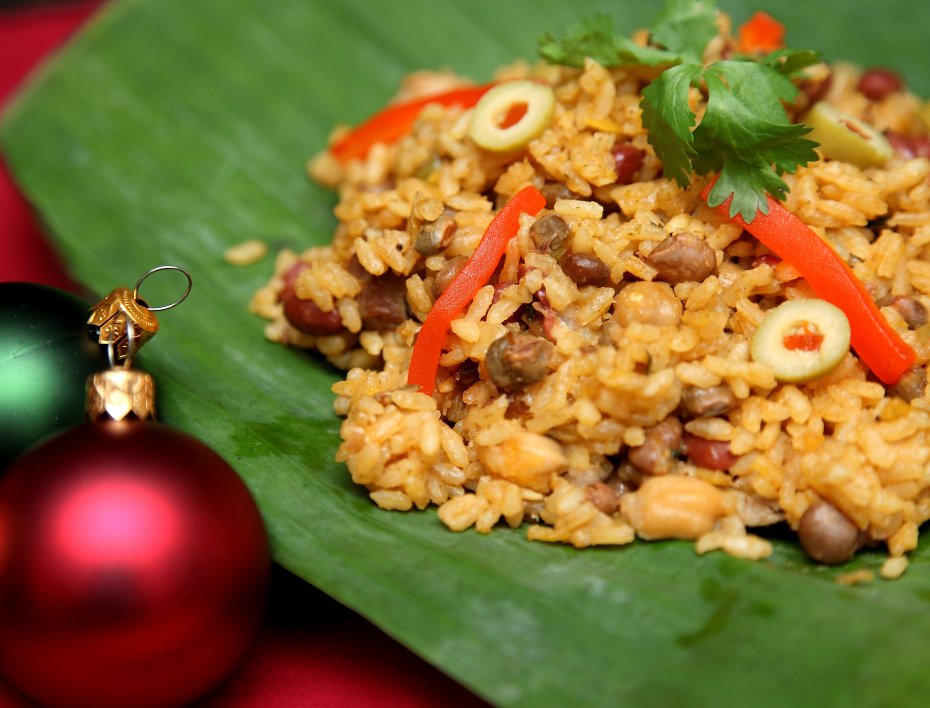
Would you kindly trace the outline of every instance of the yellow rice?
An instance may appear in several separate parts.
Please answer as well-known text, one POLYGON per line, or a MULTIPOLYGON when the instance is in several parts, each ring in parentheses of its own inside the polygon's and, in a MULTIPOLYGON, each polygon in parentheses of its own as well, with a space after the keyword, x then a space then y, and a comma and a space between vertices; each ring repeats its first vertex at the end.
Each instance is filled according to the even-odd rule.
MULTIPOLYGON (((664 176, 640 121, 641 76, 588 61, 583 68, 517 64, 499 71, 498 79, 529 77, 550 83, 558 100, 550 127, 517 155, 495 156, 479 149, 467 136, 468 110, 427 106, 410 134, 392 145, 376 145, 365 160, 341 164, 326 152, 310 161, 311 177, 338 190, 337 227, 330 245, 279 255, 272 279, 254 298, 251 308, 268 319, 266 336, 288 345, 315 349, 347 374, 335 387, 335 409, 344 419, 337 457, 378 506, 396 511, 438 506, 438 517, 450 530, 488 532, 499 524, 525 528, 529 539, 575 545, 625 544, 648 534, 634 523, 636 500, 648 480, 626 460, 630 450, 644 443, 649 428, 678 413, 683 389, 727 385, 737 403, 722 415, 682 420, 687 433, 726 444, 738 461, 725 471, 700 467, 684 456, 675 457, 661 475, 700 479, 717 509, 709 514, 709 526, 689 535, 699 553, 717 550, 754 560, 771 554, 770 541, 746 530, 784 521, 794 530, 811 504, 827 500, 895 560, 916 547, 919 527, 930 515, 930 398, 920 394, 909 401, 890 395, 851 352, 833 373, 806 384, 779 384, 769 367, 750 359, 749 340, 768 310, 779 300, 811 296, 803 280, 780 280, 772 264, 757 259, 768 251, 701 202, 702 177, 685 190, 664 176), (499 289, 488 283, 451 327, 432 398, 405 385, 412 345, 433 301, 432 282, 448 260, 472 253, 499 206, 523 186, 562 183, 573 192, 551 206, 571 227, 571 252, 595 255, 609 267, 609 283, 579 287, 564 273, 555 257, 534 248, 527 214, 503 261, 499 289), (631 284, 656 279, 645 257, 665 238, 687 231, 713 247, 718 265, 715 275, 669 288, 680 314, 659 325, 623 313, 631 284), (554 351, 547 377, 515 395, 497 389, 483 366, 487 352, 543 290, 556 316, 549 333, 554 351), (393 273, 404 278, 407 319, 389 329, 364 327, 357 298, 362 288, 358 267, 370 278, 393 273), (279 301, 285 274, 298 261, 308 265, 294 284, 298 296, 340 316, 343 331, 322 337, 302 334, 287 321, 279 301), (453 215, 458 229, 442 252, 424 257, 413 248, 418 228, 445 213, 453 215), (646 154, 635 183, 618 185, 611 148, 628 142, 646 154), (589 487, 619 477, 625 482, 617 509, 606 511, 593 502, 589 487), (478 363, 478 377, 462 387, 453 372, 467 359, 478 363)), ((835 248, 875 297, 904 296, 930 307, 930 159, 897 157, 883 168, 862 169, 825 158, 786 177, 791 190, 785 205, 835 248)), ((856 92, 857 68, 835 64, 826 100, 881 129, 926 135, 917 99, 904 91, 870 102, 856 92)), ((925 369, 930 353, 930 326, 909 327, 897 310, 886 305, 881 312, 917 354, 916 364, 925 369)), ((400 98, 461 84, 459 77, 422 73, 412 76, 400 98)), ((895 578, 907 568, 904 558, 886 563, 881 576, 895 578)), ((726 26, 708 51, 721 53, 727 42, 726 26)))

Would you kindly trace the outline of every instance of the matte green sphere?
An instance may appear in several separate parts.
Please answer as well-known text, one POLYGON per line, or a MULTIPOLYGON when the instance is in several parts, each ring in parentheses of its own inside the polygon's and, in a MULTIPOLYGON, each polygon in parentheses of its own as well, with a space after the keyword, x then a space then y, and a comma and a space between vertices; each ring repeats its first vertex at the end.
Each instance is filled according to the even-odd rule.
POLYGON ((71 294, 48 286, 29 283, 0 283, 0 471, 25 449, 51 433, 83 421, 86 379, 90 374, 108 368, 106 351, 89 337, 86 322, 92 305, 71 294))

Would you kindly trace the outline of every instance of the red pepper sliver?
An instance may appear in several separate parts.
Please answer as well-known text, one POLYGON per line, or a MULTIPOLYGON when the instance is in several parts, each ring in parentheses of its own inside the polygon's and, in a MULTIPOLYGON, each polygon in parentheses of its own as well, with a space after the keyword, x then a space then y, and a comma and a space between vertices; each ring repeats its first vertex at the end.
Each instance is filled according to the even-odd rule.
MULTIPOLYGON (((851 331, 851 344, 861 359, 881 381, 887 384, 895 384, 915 361, 915 353, 887 321, 867 291, 845 261, 798 217, 769 195, 768 200, 768 214, 758 213, 748 225, 739 215, 729 217, 730 199, 715 208, 722 216, 743 228, 785 261, 794 266, 811 287, 816 295, 843 310, 849 320, 851 331)), ((706 201, 714 182, 702 191, 702 198, 706 201)))
POLYGON ((330 153, 341 161, 364 158, 375 143, 391 143, 408 133, 424 107, 432 103, 436 103, 446 106, 472 107, 495 84, 488 85, 464 87, 390 106, 360 124, 330 147, 330 153))
POLYGON ((758 11, 745 23, 739 27, 738 34, 740 51, 747 53, 759 51, 768 53, 784 47, 785 26, 764 11, 758 11))
POLYGON ((784 348, 791 351, 815 351, 819 350, 824 340, 824 336, 820 333, 808 323, 805 323, 806 326, 799 331, 785 335, 782 339, 784 348))
POLYGON ((518 233, 520 213, 535 215, 546 206, 546 200, 539 190, 532 186, 527 186, 508 201, 491 222, 478 245, 460 273, 454 278, 433 305, 418 334, 413 348, 408 375, 408 384, 419 386, 421 392, 432 395, 443 345, 452 321, 462 313, 482 287, 489 281, 509 242, 518 233))

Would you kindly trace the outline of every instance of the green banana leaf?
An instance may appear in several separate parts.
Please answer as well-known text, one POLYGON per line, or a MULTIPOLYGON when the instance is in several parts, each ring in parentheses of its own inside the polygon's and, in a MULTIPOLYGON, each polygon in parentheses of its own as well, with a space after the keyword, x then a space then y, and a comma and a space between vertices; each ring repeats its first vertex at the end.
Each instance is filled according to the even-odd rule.
MULTIPOLYGON (((175 263, 193 274, 193 292, 184 304, 161 315, 161 332, 139 360, 158 380, 161 419, 200 437, 226 457, 247 482, 263 509, 276 561, 354 609, 484 698, 499 705, 889 706, 924 705, 930 682, 930 546, 921 543, 904 578, 849 587, 835 583, 838 572, 879 568, 883 555, 868 551, 840 570, 813 566, 790 541, 776 539, 774 557, 754 564, 715 553, 701 558, 684 542, 639 543, 626 548, 580 550, 525 541, 523 530, 454 534, 445 530, 432 510, 406 514, 378 511, 333 459, 339 433, 330 386, 340 375, 313 356, 269 344, 262 337, 263 322, 247 312, 248 299, 272 272, 271 259, 241 269, 222 261, 226 247, 254 237, 297 250, 329 239, 335 197, 306 179, 304 160, 323 147, 333 124, 357 122, 379 108, 410 69, 447 67, 485 81, 498 64, 534 56, 536 39, 544 30, 560 34, 569 23, 594 10, 609 11, 626 31, 648 24, 657 5, 633 0, 472 0, 468 2, 348 0, 127 0, 113 3, 37 77, 6 114, 0 135, 5 155, 77 278, 99 294, 128 284, 154 265, 175 263)), ((740 23, 760 6, 786 21, 791 46, 822 49, 827 57, 897 67, 917 92, 930 96, 926 28, 930 26, 930 4, 903 0, 728 1, 720 4, 740 23)), ((165 274, 145 282, 147 301, 169 302, 180 285, 165 274)))

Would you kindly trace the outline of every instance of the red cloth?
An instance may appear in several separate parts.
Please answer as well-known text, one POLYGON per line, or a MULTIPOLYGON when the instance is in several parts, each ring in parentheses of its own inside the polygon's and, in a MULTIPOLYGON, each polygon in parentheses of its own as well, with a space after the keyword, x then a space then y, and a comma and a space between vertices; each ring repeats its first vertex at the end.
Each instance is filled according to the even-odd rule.
MULTIPOLYGON (((277 566, 273 571, 266 621, 256 643, 246 661, 218 690, 201 702, 201 708, 280 708, 288 706, 384 706, 392 708, 418 708, 430 706, 482 706, 482 702, 359 616, 277 566)), ((82 0, 77 2, 38 4, 0 10, 0 111, 15 89, 44 56, 65 40, 98 7, 98 0, 82 0)), ((77 287, 37 226, 0 158, 0 281, 32 281, 72 290, 77 287)), ((0 707, 21 708, 31 705, 0 678, 0 707)))

